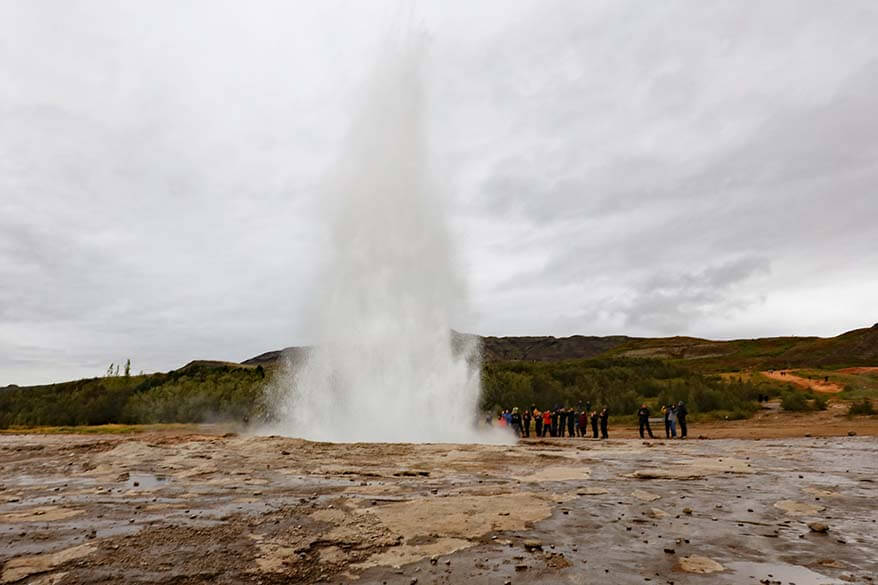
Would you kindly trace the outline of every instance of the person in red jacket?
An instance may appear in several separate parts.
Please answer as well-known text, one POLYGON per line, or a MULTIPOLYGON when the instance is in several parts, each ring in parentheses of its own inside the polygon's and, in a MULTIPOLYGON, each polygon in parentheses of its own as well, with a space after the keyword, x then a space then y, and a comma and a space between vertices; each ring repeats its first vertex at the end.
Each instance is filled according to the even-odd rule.
POLYGON ((545 437, 549 432, 551 427, 552 419, 552 415, 551 411, 547 410, 543 412, 543 429, 542 436, 545 437))

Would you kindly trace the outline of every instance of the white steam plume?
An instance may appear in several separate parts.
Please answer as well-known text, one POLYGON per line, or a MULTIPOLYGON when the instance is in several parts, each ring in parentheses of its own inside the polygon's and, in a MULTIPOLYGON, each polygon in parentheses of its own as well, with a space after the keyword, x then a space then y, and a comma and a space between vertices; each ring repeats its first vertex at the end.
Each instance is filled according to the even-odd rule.
POLYGON ((386 52, 371 74, 360 111, 355 115, 343 155, 334 170, 327 198, 332 247, 316 301, 318 342, 303 364, 291 367, 280 379, 281 388, 277 407, 280 422, 270 431, 314 440, 396 442, 509 442, 507 434, 477 428, 477 404, 480 388, 478 347, 452 348, 450 316, 455 307, 461 307, 466 293, 455 270, 445 208, 429 177, 423 119, 424 100, 421 76, 423 45, 418 41, 405 41, 400 49, 386 52))

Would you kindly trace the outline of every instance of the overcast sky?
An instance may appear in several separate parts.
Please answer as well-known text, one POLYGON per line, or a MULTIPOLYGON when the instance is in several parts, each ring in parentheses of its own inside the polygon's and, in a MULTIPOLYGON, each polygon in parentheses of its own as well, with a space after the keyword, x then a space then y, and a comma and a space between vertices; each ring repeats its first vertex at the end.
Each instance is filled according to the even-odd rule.
POLYGON ((239 361, 271 349, 310 342, 303 313, 326 238, 319 199, 367 74, 383 43, 404 23, 413 22, 430 33, 426 73, 432 160, 440 187, 449 199, 461 271, 469 284, 470 312, 459 316, 456 329, 492 335, 582 334, 675 335, 727 338, 794 334, 831 336, 878 320, 878 6, 873 0, 740 2, 422 1, 412 13, 395 2, 89 2, 24 0, 0 2, 0 384, 43 382, 102 374, 109 362, 132 358, 135 370, 168 370, 198 357, 239 361))

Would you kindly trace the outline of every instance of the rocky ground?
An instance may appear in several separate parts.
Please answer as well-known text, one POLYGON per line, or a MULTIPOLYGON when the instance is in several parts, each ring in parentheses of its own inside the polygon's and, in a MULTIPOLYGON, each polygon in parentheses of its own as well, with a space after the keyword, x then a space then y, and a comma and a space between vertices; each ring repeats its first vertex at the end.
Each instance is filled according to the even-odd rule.
POLYGON ((130 436, 0 435, 0 583, 46 584, 101 583, 316 583, 459 584, 550 583, 677 584, 772 583, 776 584, 871 583, 878 573, 878 438, 860 437, 664 441, 567 439, 523 442, 515 446, 321 444, 286 438, 172 432, 130 436))

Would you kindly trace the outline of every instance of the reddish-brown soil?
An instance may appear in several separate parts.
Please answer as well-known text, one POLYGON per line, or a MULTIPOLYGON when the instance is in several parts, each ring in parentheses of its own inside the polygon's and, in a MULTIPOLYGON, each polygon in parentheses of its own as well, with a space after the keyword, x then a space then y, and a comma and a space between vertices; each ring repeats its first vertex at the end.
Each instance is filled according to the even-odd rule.
POLYGON ((775 380, 792 384, 799 387, 812 390, 816 392, 827 393, 832 394, 841 392, 844 388, 839 384, 818 379, 817 380, 803 377, 793 374, 788 371, 777 370, 775 371, 762 371, 762 375, 775 380))

